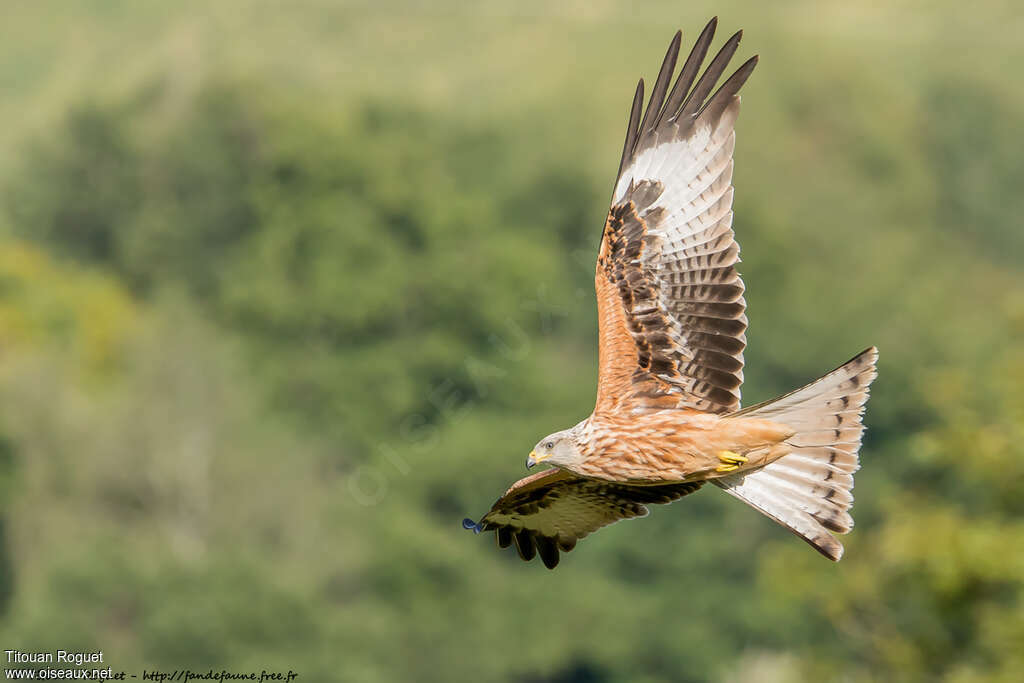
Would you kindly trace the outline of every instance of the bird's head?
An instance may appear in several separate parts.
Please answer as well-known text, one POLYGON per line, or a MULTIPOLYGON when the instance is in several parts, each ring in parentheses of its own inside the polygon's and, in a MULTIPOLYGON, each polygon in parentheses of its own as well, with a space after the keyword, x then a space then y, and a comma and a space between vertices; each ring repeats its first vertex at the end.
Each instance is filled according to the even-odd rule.
POLYGON ((563 467, 570 467, 580 462, 583 456, 577 444, 576 429, 572 428, 553 433, 545 437, 538 442, 528 457, 526 463, 527 468, 531 468, 536 464, 544 462, 563 467))

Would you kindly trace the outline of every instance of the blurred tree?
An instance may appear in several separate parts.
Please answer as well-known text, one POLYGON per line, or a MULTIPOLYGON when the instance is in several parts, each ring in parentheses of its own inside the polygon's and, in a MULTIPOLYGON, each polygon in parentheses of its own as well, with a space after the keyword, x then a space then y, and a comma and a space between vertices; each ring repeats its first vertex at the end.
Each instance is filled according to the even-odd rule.
MULTIPOLYGON (((515 154, 484 134, 463 136, 421 115, 371 105, 352 113, 341 126, 264 97, 247 97, 235 86, 212 86, 199 95, 193 108, 157 139, 133 137, 148 113, 135 107, 91 108, 73 113, 60 136, 38 148, 8 193, 17 233, 122 274, 140 296, 168 286, 184 288, 214 318, 247 337, 258 348, 260 370, 270 381, 272 405, 310 420, 319 428, 349 425, 348 438, 397 427, 395 416, 415 411, 434 421, 440 408, 411 388, 453 381, 462 402, 480 397, 464 361, 471 353, 483 369, 499 355, 492 336, 511 320, 529 333, 541 330, 528 301, 559 313, 576 304, 575 292, 590 282, 578 266, 567 267, 570 250, 583 243, 579 223, 599 205, 587 185, 563 171, 549 171, 504 187, 508 172, 489 179, 478 170, 504 153, 503 164, 515 166, 515 154), (372 391, 375 402, 349 400, 353 392, 372 391), (560 232, 562 248, 550 249, 550 229, 560 232), (86 175, 98 188, 80 186, 83 169, 95 169, 86 175), (399 362, 383 362, 386 347, 399 362), (544 273, 541 283, 530 279, 533 272, 544 273)), ((544 312, 544 323, 563 319, 544 312)))

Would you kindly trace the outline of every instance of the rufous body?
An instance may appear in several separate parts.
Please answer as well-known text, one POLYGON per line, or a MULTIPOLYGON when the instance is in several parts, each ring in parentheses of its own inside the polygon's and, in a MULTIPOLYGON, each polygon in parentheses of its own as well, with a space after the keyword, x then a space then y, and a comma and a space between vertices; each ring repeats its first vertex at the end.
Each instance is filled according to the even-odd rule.
POLYGON ((634 483, 659 483, 704 480, 723 476, 721 453, 735 453, 748 459, 739 470, 757 469, 791 451, 783 442, 796 431, 784 424, 759 418, 725 417, 694 411, 669 409, 636 415, 626 413, 596 412, 583 425, 582 449, 586 458, 571 470, 582 476, 613 481, 628 481, 634 483))

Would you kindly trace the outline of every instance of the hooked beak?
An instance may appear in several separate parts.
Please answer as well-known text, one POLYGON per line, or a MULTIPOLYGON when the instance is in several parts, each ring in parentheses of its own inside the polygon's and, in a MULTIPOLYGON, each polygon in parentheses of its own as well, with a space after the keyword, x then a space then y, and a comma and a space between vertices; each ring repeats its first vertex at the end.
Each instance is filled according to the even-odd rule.
POLYGON ((528 457, 526 461, 526 468, 529 469, 535 465, 551 457, 550 455, 539 455, 532 451, 528 457))

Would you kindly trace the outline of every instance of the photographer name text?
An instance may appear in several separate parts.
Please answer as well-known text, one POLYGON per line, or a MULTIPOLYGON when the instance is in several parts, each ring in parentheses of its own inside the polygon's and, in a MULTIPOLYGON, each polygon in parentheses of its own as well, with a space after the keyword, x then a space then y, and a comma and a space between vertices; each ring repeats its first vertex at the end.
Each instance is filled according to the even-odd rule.
POLYGON ((67 664, 75 666, 81 666, 88 664, 103 663, 103 651, 81 652, 58 650, 54 652, 27 652, 19 650, 5 650, 8 663, 24 664, 51 663, 67 664))

